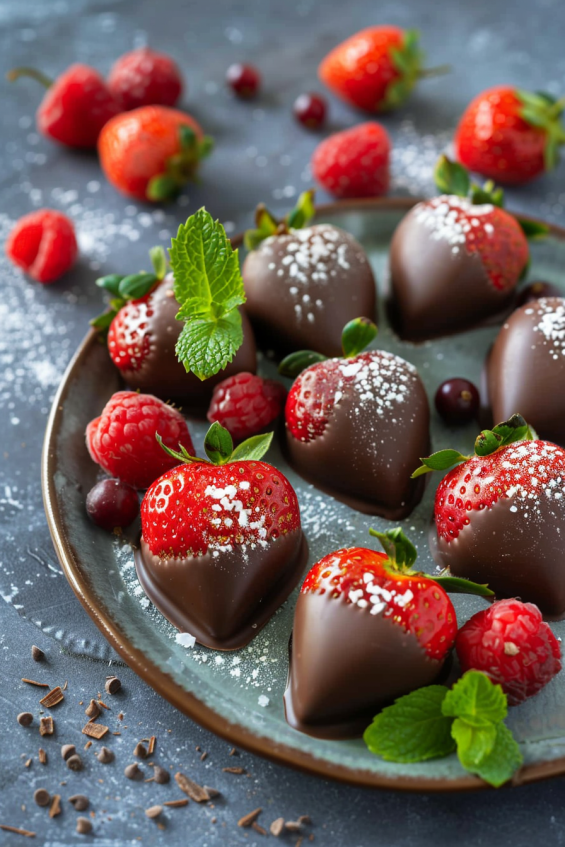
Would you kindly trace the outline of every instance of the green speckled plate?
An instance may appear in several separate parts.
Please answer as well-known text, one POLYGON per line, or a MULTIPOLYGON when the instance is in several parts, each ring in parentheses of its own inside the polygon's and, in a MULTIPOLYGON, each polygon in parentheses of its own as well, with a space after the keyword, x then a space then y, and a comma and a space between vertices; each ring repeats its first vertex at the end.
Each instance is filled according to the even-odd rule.
MULTIPOLYGON (((84 506, 85 494, 96 480, 97 468, 88 456, 84 440, 85 425, 98 414, 111 394, 122 386, 106 351, 92 333, 88 335, 69 366, 52 409, 46 433, 42 471, 45 506, 53 542, 66 575, 77 596, 111 644, 142 678, 188 716, 235 744, 275 760, 323 776, 361 785, 418 790, 456 790, 483 786, 483 782, 463 772, 455 757, 413 765, 389 764, 370 754, 361 741, 322 741, 293 731, 285 722, 282 699, 287 673, 287 646, 292 623, 296 591, 249 646, 231 654, 178 644, 175 630, 148 601, 137 582, 129 540, 112 538, 88 521, 84 506)), ((533 700, 512 710, 509 723, 521 745, 526 763, 518 778, 525 782, 565 772, 565 677, 562 673, 533 700)), ((417 346, 399 342, 387 326, 382 305, 378 346, 399 354, 416 365, 431 397, 439 383, 450 376, 466 376, 478 383, 485 354, 497 331, 492 327, 417 346)), ((290 479, 298 492, 304 528, 310 544, 310 564, 340 546, 369 545, 368 525, 385 528, 386 521, 362 516, 303 482, 287 467, 276 446, 268 456, 290 479)), ((406 200, 374 200, 340 203, 319 209, 318 219, 333 222, 356 236, 364 246, 376 271, 381 297, 386 287, 387 248, 394 228, 413 202, 406 200)), ((553 227, 547 241, 533 245, 530 278, 541 278, 565 287, 565 231, 553 227)), ((419 566, 431 572, 435 567, 428 551, 427 537, 435 486, 433 480, 420 507, 403 524, 419 548, 419 566)), ((467 451, 476 434, 474 428, 449 432, 435 416, 431 424, 435 448, 448 445, 467 451)), ((460 623, 482 606, 479 598, 454 597, 460 623)), ((205 425, 194 421, 195 443, 201 448, 205 425)), ((274 373, 272 363, 262 361, 261 373, 274 373)), ((558 635, 565 633, 565 622, 554 626, 558 635)))

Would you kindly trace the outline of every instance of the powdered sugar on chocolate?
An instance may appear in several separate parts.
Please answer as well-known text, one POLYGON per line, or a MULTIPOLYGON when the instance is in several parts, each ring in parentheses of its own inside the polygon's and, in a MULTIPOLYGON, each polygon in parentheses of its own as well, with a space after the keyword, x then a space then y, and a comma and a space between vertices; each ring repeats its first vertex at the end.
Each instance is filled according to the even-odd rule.
POLYGON ((454 254, 458 253, 462 247, 468 250, 468 246, 479 234, 481 238, 492 238, 494 231, 494 225, 484 218, 493 212, 494 208, 491 204, 474 205, 464 197, 442 195, 415 207, 414 212, 416 219, 428 228, 432 239, 438 241, 447 241, 450 245, 454 254))
POLYGON ((538 302, 535 308, 526 309, 525 314, 539 316, 539 321, 534 328, 534 332, 538 332, 542 336, 552 359, 557 360, 563 355, 565 355, 565 301, 557 306, 554 299, 541 298, 538 302))

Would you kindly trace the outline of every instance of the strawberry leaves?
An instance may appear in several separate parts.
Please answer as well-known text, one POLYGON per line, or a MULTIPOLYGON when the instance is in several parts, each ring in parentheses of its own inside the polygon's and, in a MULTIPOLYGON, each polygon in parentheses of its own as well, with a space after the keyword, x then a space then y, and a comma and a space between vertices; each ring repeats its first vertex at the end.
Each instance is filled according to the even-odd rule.
POLYGON ((450 690, 444 686, 434 685, 419 689, 397 700, 378 715, 364 733, 364 740, 369 750, 388 761, 399 762, 417 762, 446 756, 456 750, 461 765, 493 786, 498 787, 507 782, 520 767, 523 759, 518 745, 503 721, 507 714, 507 699, 501 687, 495 684, 483 673, 471 669, 450 690))
POLYGON ((565 129, 561 121, 561 116, 565 105, 563 100, 557 100, 549 94, 542 92, 530 92, 517 88, 516 95, 521 105, 519 112, 520 117, 532 126, 545 131, 547 138, 544 151, 544 162, 546 170, 552 170, 557 164, 559 160, 559 148, 565 141, 565 129))
POLYGON ((314 203, 315 191, 312 189, 302 193, 299 197, 296 206, 287 215, 284 219, 279 220, 271 214, 264 204, 258 204, 255 215, 255 228, 245 231, 244 242, 246 249, 250 251, 257 248, 261 242, 267 238, 276 234, 286 234, 292 229, 299 229, 307 227, 315 214, 315 208, 314 203))
POLYGON ((233 250, 222 225, 204 209, 200 210, 179 227, 177 237, 172 240, 170 258, 174 276, 174 292, 180 308, 176 318, 186 321, 176 346, 177 356, 188 372, 192 372, 201 380, 209 378, 225 367, 233 358, 243 341, 242 322, 238 307, 245 302, 243 283, 239 267, 238 252, 233 250))
POLYGON ((343 354, 345 358, 353 358, 363 351, 375 338, 378 332, 377 326, 370 320, 364 317, 360 317, 347 323, 342 332, 342 338, 341 338, 343 354))
POLYGON ((179 445, 179 451, 175 451, 165 445, 160 435, 156 433, 156 439, 163 450, 169 455, 182 463, 200 463, 216 465, 223 465, 231 462, 242 461, 260 461, 270 447, 273 437, 273 432, 254 436, 242 442, 234 449, 233 440, 229 432, 218 422, 214 422, 210 427, 205 437, 204 444, 204 449, 208 458, 205 459, 189 455, 183 445, 179 445))

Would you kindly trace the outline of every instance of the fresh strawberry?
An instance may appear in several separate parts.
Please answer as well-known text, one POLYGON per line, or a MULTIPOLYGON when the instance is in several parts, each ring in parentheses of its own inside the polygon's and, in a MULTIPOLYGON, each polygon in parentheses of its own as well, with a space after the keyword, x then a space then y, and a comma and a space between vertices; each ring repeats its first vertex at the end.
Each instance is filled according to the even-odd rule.
POLYGON ((47 137, 67 146, 75 148, 95 148, 102 128, 109 120, 120 112, 120 106, 97 71, 85 64, 74 64, 54 81, 32 68, 17 68, 8 73, 8 79, 15 80, 22 76, 30 76, 46 87, 47 91, 37 112, 37 124, 39 132, 47 137))
POLYGON ((102 168, 109 181, 121 192, 136 199, 155 202, 169 200, 175 197, 185 184, 195 176, 200 162, 211 150, 211 140, 204 136, 198 123, 187 114, 164 106, 146 106, 115 116, 104 128, 100 135, 98 147, 102 168))
POLYGON ((113 66, 108 77, 108 88, 125 111, 143 106, 152 105, 174 106, 180 97, 183 89, 183 81, 178 66, 169 56, 154 51, 147 47, 141 47, 122 55, 113 66))
POLYGON ((501 685, 507 696, 509 705, 517 705, 540 691, 561 669, 561 646, 548 624, 543 622, 541 612, 535 605, 512 599, 497 601, 490 607, 477 613, 460 629, 456 639, 456 649, 462 671, 474 669, 484 672, 493 682, 501 685))
POLYGON ((319 77, 336 95, 355 107, 371 112, 380 112, 396 108, 405 102, 419 78, 443 72, 444 68, 422 70, 423 54, 419 48, 419 33, 414 30, 406 31, 394 26, 376 26, 362 30, 334 48, 319 65, 319 77))
POLYGON ((341 198, 379 196, 387 193, 390 179, 389 162, 391 145, 389 137, 383 126, 375 122, 368 122, 333 134, 321 142, 314 152, 311 164, 314 177, 329 193, 341 198))
POLYGON ((55 210, 47 209, 40 209, 24 216, 17 221, 6 242, 5 248, 8 258, 34 279, 45 284, 54 282, 71 268, 76 260, 78 249, 73 223, 63 214, 55 210))
POLYGON ((86 432, 87 446, 91 456, 106 472, 136 488, 147 488, 159 476, 178 464, 179 460, 162 450, 156 439, 158 435, 168 448, 184 448, 191 454, 194 448, 186 423, 180 412, 153 396, 130 391, 120 391, 113 395, 104 408, 100 416, 89 423, 86 432))
POLYGON ((274 380, 266 379, 247 372, 242 372, 221 381, 214 389, 207 417, 211 423, 216 421, 226 428, 235 441, 240 441, 260 432, 276 420, 283 409, 287 391, 282 384, 274 380))
POLYGON ((484 91, 471 102, 464 113, 456 130, 455 145, 457 158, 469 169, 501 183, 516 185, 525 183, 553 168, 557 163, 559 146, 565 142, 565 129, 560 120, 563 109, 563 102, 543 93, 532 93, 508 86, 499 86, 484 91))

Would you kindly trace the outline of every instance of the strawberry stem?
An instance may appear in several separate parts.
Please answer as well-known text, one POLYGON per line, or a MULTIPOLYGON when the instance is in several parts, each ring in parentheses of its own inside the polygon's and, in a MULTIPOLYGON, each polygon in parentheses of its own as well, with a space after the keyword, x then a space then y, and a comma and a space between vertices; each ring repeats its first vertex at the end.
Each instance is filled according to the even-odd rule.
POLYGON ((423 68, 418 71, 417 75, 419 79, 431 78, 448 74, 452 72, 452 68, 450 64, 446 64, 428 68, 423 68))
POLYGON ((53 80, 45 74, 35 68, 23 66, 25 67, 21 67, 15 68, 7 72, 6 76, 8 80, 12 82, 22 77, 28 77, 34 79, 46 88, 50 88, 53 83, 53 80))

